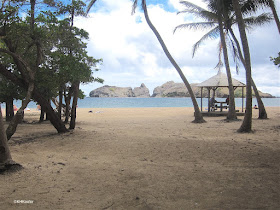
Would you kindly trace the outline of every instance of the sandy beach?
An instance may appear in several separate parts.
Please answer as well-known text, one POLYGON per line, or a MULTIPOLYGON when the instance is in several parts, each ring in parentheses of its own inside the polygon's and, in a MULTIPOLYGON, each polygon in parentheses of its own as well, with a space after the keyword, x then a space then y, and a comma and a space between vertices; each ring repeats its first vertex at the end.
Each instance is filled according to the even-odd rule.
POLYGON ((243 209, 279 209, 280 203, 280 137, 280 107, 267 107, 269 119, 265 120, 257 120, 258 110, 253 110, 253 125, 254 133, 242 134, 235 132, 240 126, 243 118, 239 117, 240 121, 228 123, 224 121, 225 117, 205 117, 207 123, 201 124, 190 123, 193 119, 193 108, 112 108, 86 109, 78 108, 77 125, 76 130, 63 134, 58 134, 49 122, 38 123, 40 111, 34 110, 26 112, 25 117, 26 123, 20 124, 16 133, 9 142, 11 152, 14 160, 23 165, 24 169, 16 173, 0 175, 1 192, 0 201, 1 209, 71 209, 75 210, 110 209, 243 209))

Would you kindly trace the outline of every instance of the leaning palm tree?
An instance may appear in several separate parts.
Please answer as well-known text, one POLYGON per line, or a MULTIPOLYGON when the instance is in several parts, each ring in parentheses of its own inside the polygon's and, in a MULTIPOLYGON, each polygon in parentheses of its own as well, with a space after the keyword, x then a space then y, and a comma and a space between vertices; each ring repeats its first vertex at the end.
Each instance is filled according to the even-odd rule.
MULTIPOLYGON (((201 22, 182 24, 178 26, 174 29, 174 33, 178 29, 186 28, 193 29, 205 29, 210 28, 210 29, 193 47, 193 57, 197 50, 202 43, 209 39, 213 39, 218 37, 219 32, 218 19, 218 12, 217 1, 215 0, 207 0, 209 11, 202 8, 187 1, 180 1, 187 8, 183 11, 178 13, 190 13, 206 20, 205 22, 201 22)), ((230 41, 232 36, 234 41, 231 41, 232 51, 236 62, 240 59, 246 70, 245 62, 241 59, 243 58, 239 45, 239 43, 232 29, 232 25, 236 24, 236 20, 235 15, 233 12, 231 1, 223 1, 218 4, 222 6, 223 12, 222 16, 224 24, 224 33, 230 41)), ((272 20, 270 14, 263 13, 255 17, 252 16, 244 18, 245 23, 247 28, 251 28, 253 26, 259 26, 272 20)), ((267 119, 267 114, 263 103, 253 79, 252 78, 252 83, 256 98, 258 103, 259 111, 259 119, 267 119)), ((242 13, 249 14, 256 9, 251 7, 251 3, 245 2, 242 7, 242 13)), ((236 66, 238 67, 238 63, 236 66)))
POLYGON ((246 111, 244 119, 242 124, 238 131, 241 132, 251 132, 252 130, 252 99, 251 78, 251 67, 250 54, 248 42, 246 33, 245 28, 244 20, 243 19, 240 6, 238 0, 232 0, 233 6, 233 8, 235 12, 239 31, 243 49, 245 61, 246 69, 246 87, 247 85, 246 92, 246 111))
MULTIPOLYGON (((224 15, 225 27, 226 31, 229 31, 229 33, 233 39, 232 44, 233 51, 234 57, 235 62, 238 63, 239 59, 241 61, 245 69, 246 69, 245 61, 239 42, 236 37, 232 29, 232 25, 236 23, 236 20, 235 20, 231 18, 226 14, 230 14, 230 10, 232 10, 232 1, 224 1, 225 6, 226 4, 224 15)), ((256 17, 252 17, 242 18, 244 19, 244 23, 246 28, 250 28, 253 26, 261 26, 265 23, 271 22, 272 18, 270 15, 271 14, 263 13, 256 17)), ((258 90, 254 81, 251 77, 251 81, 253 89, 255 93, 255 97, 256 97, 259 109, 259 119, 267 119, 267 113, 266 111, 258 90)), ((245 15, 250 14, 257 11, 254 5, 253 7, 250 1, 245 1, 241 6, 241 12, 245 15)), ((213 2, 212 0, 212 4, 213 6, 213 2)))
MULTIPOLYGON (((195 112, 194 114, 195 118, 194 123, 204 123, 205 121, 203 118, 202 113, 201 113, 197 102, 195 96, 189 83, 182 71, 178 65, 169 52, 165 44, 160 35, 152 23, 151 24, 150 18, 149 18, 145 0, 142 0, 142 8, 144 11, 145 18, 147 22, 147 23, 156 36, 162 47, 164 52, 168 58, 179 74, 185 85, 191 97, 195 112)), ((132 10, 132 14, 134 13, 137 6, 138 0, 134 0, 132 10)), ((97 0, 92 0, 89 5, 87 11, 88 13, 90 9, 96 1, 97 0)))
MULTIPOLYGON (((142 0, 142 8, 144 12, 145 18, 147 23, 157 38, 164 52, 168 58, 169 60, 177 71, 184 83, 191 97, 195 112, 195 120, 192 122, 197 123, 201 123, 205 122, 201 113, 197 102, 195 96, 189 83, 182 71, 174 59, 171 55, 166 46, 164 42, 159 33, 150 20, 148 13, 146 4, 146 0, 142 0)), ((137 6, 138 1, 136 0, 134 0, 133 6, 132 13, 134 13, 137 6)))

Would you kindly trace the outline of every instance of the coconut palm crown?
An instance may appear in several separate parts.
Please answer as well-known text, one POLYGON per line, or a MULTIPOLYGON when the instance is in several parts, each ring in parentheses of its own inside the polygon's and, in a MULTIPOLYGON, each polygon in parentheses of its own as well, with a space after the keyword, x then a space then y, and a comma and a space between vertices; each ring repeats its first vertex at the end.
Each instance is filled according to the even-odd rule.
MULTIPOLYGON (((202 36, 193 46, 193 56, 194 56, 201 44, 207 40, 219 38, 218 14, 217 13, 217 5, 215 0, 206 0, 208 9, 205 9, 199 6, 187 1, 181 1, 179 2, 187 8, 182 11, 178 12, 178 14, 187 13, 195 16, 201 19, 205 20, 205 21, 190 23, 186 23, 179 25, 174 29, 174 33, 179 29, 183 29, 185 28, 195 30, 204 30, 209 29, 207 33, 202 36)), ((236 17, 232 7, 231 0, 227 1, 224 1, 223 8, 223 12, 222 16, 224 24, 225 34, 228 35, 228 31, 236 22, 236 17)), ((269 22, 273 19, 271 13, 263 13, 257 16, 251 16, 244 18, 245 25, 247 30, 251 29, 255 26, 259 26, 269 22)), ((247 1, 242 4, 242 12, 246 15, 250 15, 256 8, 247 2, 247 1)))

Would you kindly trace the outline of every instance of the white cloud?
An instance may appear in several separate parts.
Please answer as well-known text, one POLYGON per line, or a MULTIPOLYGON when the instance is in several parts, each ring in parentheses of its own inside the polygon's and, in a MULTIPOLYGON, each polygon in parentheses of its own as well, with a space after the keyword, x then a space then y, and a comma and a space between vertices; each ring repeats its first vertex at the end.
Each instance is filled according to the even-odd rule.
MULTIPOLYGON (((132 1, 128 0, 121 0, 115 1, 107 0, 103 0, 94 10, 87 19, 83 18, 76 19, 76 25, 88 31, 90 35, 90 39, 88 47, 89 54, 96 58, 103 58, 104 63, 100 68, 102 70, 94 74, 96 77, 100 77, 105 80, 104 84, 99 84, 95 83, 81 86, 87 95, 92 90, 103 85, 129 86, 134 87, 139 86, 143 82, 151 91, 157 86, 161 85, 165 82, 172 80, 176 82, 182 82, 176 71, 164 54, 158 41, 146 22, 143 14, 139 7, 133 17, 131 14, 132 1)), ((185 22, 185 15, 181 14, 177 16, 176 12, 165 11, 163 6, 157 5, 149 5, 148 10, 151 20, 161 35, 171 54, 182 69, 190 83, 194 83, 201 82, 217 73, 213 69, 217 63, 218 59, 218 40, 210 40, 201 46, 197 52, 196 56, 192 59, 192 47, 195 42, 198 41, 205 31, 198 31, 180 30, 173 34, 173 31, 176 26, 185 22)), ((279 36, 275 24, 272 23, 264 27, 254 30, 248 35, 250 45, 253 69, 256 82, 260 90, 264 92, 268 90, 272 94, 280 96, 279 85, 279 69, 276 68, 269 59, 270 56, 276 56, 280 49, 278 44, 279 36), (266 74, 260 74, 264 70, 266 74), (273 85, 270 83, 273 78, 273 85), (268 88, 273 86, 276 88, 268 88)), ((178 10, 183 9, 178 0, 169 0, 169 5, 178 10)), ((241 81, 245 82, 245 73, 241 70, 240 75, 236 75, 241 81)), ((206 7, 202 0, 193 0, 192 2, 206 7)), ((236 71, 232 68, 232 72, 236 71)))

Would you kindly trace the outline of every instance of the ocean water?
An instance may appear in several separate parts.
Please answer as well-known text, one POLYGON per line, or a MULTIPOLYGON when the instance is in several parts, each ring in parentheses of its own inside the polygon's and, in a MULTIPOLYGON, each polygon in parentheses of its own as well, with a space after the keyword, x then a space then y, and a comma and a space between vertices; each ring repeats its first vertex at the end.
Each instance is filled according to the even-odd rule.
MULTIPOLYGON (((152 107, 191 107, 193 106, 191 98, 99 98, 87 97, 78 101, 78 107, 83 108, 131 108, 152 107)), ((270 107, 275 107, 280 106, 280 98, 262 98, 263 102, 265 106, 270 107)), ((235 98, 236 107, 242 107, 242 98, 235 98)), ((30 102, 27 108, 36 108, 37 106, 35 102, 30 102)), ((208 99, 203 97, 203 107, 207 107, 207 103, 208 99)), ((19 108, 21 104, 21 101, 15 101, 15 105, 19 108)), ((216 98, 217 101, 225 101, 225 98, 216 98)), ((253 105, 257 104, 256 98, 253 98, 253 105)), ((200 107, 201 102, 200 98, 197 98, 197 101, 200 107)), ((244 108, 246 101, 244 98, 244 108)), ((3 103, 2 105, 3 109, 5 106, 3 103)))

